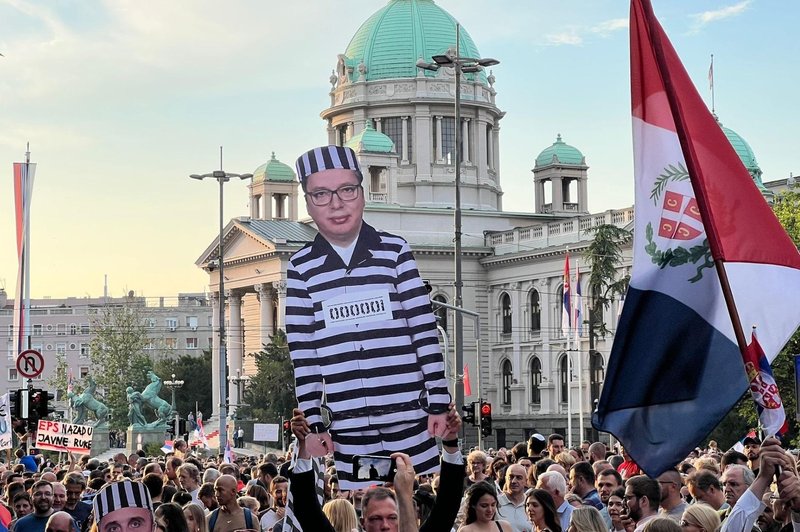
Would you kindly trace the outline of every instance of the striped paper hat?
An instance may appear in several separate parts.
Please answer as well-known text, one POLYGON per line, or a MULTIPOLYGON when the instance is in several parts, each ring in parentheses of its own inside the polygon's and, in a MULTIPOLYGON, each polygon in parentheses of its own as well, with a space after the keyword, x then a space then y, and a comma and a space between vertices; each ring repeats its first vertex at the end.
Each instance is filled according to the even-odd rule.
POLYGON ((125 508, 145 508, 152 511, 152 502, 148 491, 145 485, 140 482, 133 482, 129 480, 107 484, 98 491, 93 500, 93 506, 96 522, 100 522, 103 517, 114 511, 125 508))
POLYGON ((356 171, 360 182, 363 178, 357 158, 354 151, 348 147, 330 145, 312 149, 299 157, 296 162, 296 169, 298 178, 305 188, 306 179, 312 174, 323 170, 336 169, 347 169, 356 171))

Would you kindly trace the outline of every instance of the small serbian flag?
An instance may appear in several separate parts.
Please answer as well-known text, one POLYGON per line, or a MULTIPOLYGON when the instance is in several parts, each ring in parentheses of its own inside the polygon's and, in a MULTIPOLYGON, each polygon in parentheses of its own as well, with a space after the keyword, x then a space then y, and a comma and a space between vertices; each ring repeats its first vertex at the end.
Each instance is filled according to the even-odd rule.
POLYGON ((465 364, 463 370, 463 376, 464 396, 468 396, 472 395, 471 388, 469 372, 468 364, 465 364))
POLYGON ((226 443, 224 454, 224 461, 227 463, 234 463, 234 455, 231 449, 231 443, 229 439, 228 439, 226 443))
POLYGON ((788 429, 784 408, 779 392, 778 387, 765 354, 758 341, 754 330, 751 343, 743 353, 743 358, 751 395, 755 402, 763 432, 766 437, 785 434, 788 429))
POLYGON ((174 452, 173 444, 173 440, 165 440, 165 442, 161 449, 164 454, 168 454, 174 452))

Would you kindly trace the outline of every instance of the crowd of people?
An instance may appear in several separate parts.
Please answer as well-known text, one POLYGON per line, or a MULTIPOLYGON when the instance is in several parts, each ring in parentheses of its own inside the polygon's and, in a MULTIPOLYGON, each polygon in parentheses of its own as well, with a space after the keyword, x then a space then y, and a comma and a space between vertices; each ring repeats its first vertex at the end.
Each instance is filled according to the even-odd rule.
POLYGON ((426 531, 431 532, 717 532, 800 532, 800 485, 795 458, 773 439, 746 438, 744 450, 721 452, 712 441, 706 450, 696 449, 680 465, 653 478, 644 474, 623 448, 609 449, 598 441, 567 449, 562 435, 552 434, 547 438, 538 434, 508 449, 471 450, 464 458, 456 442, 462 422, 450 404, 439 473, 418 476, 407 453, 393 453, 397 473, 389 483, 351 491, 340 489, 335 464, 328 456, 321 471, 313 469, 307 444, 315 437, 300 410, 296 410, 291 424, 298 446, 285 455, 270 453, 256 457, 239 457, 232 463, 194 456, 184 441, 175 441, 175 452, 159 458, 119 453, 106 463, 86 456, 60 464, 18 452, 16 463, 0 465, 0 522, 15 532, 138 531, 213 532, 284 531, 290 490, 293 498, 295 522, 308 532, 426 531), (317 487, 324 485, 321 504, 317 487))

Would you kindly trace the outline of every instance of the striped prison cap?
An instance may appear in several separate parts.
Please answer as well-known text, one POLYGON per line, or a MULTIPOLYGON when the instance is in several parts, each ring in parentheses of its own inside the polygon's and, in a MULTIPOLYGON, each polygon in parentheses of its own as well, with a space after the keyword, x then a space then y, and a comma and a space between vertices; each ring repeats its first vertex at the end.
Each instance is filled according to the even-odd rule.
POLYGON ((296 162, 296 167, 298 178, 304 186, 307 179, 311 174, 325 170, 336 169, 347 169, 356 171, 359 178, 359 183, 363 178, 358 161, 354 151, 348 147, 330 145, 311 149, 299 157, 296 162))
POLYGON ((103 517, 114 511, 125 508, 144 508, 152 511, 152 504, 149 492, 144 484, 140 482, 133 482, 129 480, 121 481, 107 484, 100 489, 95 496, 93 502, 94 513, 96 522, 100 522, 103 517))

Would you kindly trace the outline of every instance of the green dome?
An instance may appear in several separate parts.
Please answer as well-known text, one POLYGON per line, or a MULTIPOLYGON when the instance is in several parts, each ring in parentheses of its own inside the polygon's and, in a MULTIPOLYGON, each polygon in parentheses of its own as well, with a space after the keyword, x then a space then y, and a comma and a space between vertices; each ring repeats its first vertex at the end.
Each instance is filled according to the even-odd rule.
POLYGON ((536 168, 553 164, 581 165, 585 165, 585 160, 584 156, 578 149, 563 142, 560 134, 558 134, 556 142, 549 147, 545 149, 536 157, 535 164, 536 168))
POLYGON ((736 132, 719 124, 725 135, 731 144, 747 170, 750 174, 762 195, 770 201, 774 198, 774 193, 765 187, 762 180, 762 171, 757 162, 754 152, 747 142, 736 132))
MULTIPOLYGON (((416 61, 421 58, 429 62, 433 55, 442 54, 455 45, 456 20, 431 0, 390 0, 388 4, 368 18, 355 33, 344 54, 345 65, 352 68, 351 81, 359 81, 359 65, 363 62, 366 67, 366 81, 396 78, 413 78, 417 76, 416 61)), ((460 55, 468 57, 481 57, 469 33, 461 26, 460 33, 460 55)), ((428 76, 436 76, 435 72, 423 71, 428 76)), ((485 76, 481 74, 480 79, 485 81, 485 76)), ((475 75, 466 75, 470 80, 475 75)))
POLYGON ((368 120, 364 129, 359 133, 346 142, 346 146, 351 148, 358 153, 362 151, 369 152, 390 153, 394 152, 394 144, 390 137, 382 133, 375 130, 372 125, 372 121, 368 120))
POLYGON ((272 152, 271 159, 266 163, 258 167, 253 173, 252 183, 259 183, 265 181, 275 181, 279 182, 294 181, 296 178, 294 171, 291 167, 277 160, 274 152, 272 152))

